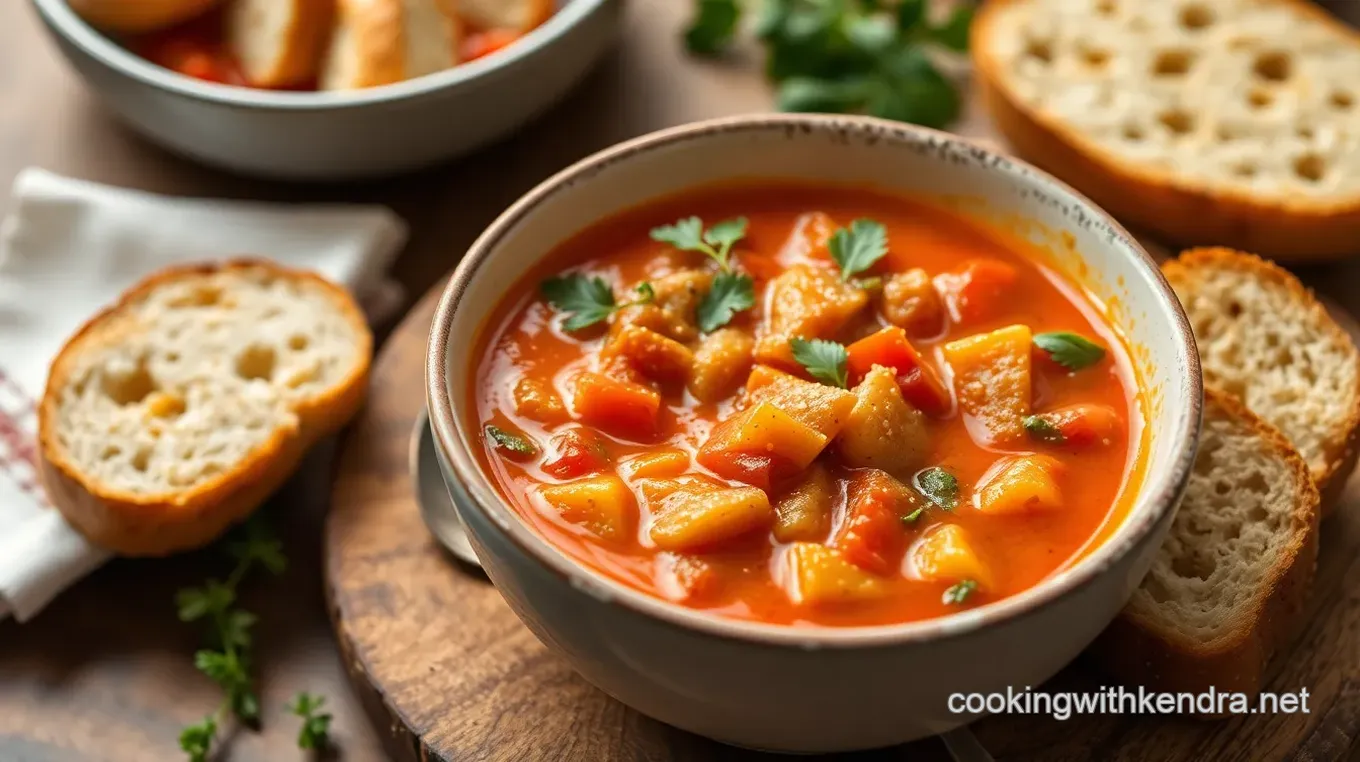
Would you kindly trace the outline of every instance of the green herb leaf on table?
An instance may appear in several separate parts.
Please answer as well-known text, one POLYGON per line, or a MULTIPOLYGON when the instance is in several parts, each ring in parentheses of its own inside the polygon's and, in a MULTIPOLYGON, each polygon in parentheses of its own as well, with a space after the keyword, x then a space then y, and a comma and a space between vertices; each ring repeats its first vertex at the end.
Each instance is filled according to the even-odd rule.
POLYGON ((948 588, 943 595, 942 599, 945 604, 950 605, 961 605, 977 590, 977 581, 970 579, 965 579, 948 588))
POLYGON ((1107 352, 1103 347, 1078 334, 1070 332, 1050 332, 1038 334, 1033 337, 1033 343, 1047 354, 1055 362, 1071 371, 1080 370, 1100 362, 1107 352))
POLYGON ((208 716, 198 723, 184 727, 179 737, 179 743, 181 750, 185 752, 189 762, 206 762, 216 736, 217 724, 215 716, 208 716))
POLYGON ((869 114, 877 117, 942 129, 957 119, 961 111, 962 103, 956 88, 938 69, 922 49, 914 47, 898 49, 885 56, 864 109, 869 114))
POLYGON ((303 719, 297 741, 298 748, 305 750, 317 750, 325 748, 329 745, 329 728, 332 718, 331 714, 318 712, 325 702, 325 698, 301 691, 288 708, 294 714, 303 719))
POLYGON ((802 365, 814 379, 839 388, 846 388, 848 381, 847 363, 848 353, 845 347, 837 342, 818 339, 809 340, 801 338, 793 338, 790 343, 794 359, 802 365))
POLYGON ((754 286, 752 279, 748 276, 730 272, 721 272, 716 275, 710 288, 696 308, 696 315, 700 330, 705 333, 710 333, 731 321, 735 314, 755 305, 754 286))
POLYGON ((835 231, 828 244, 831 257, 840 269, 842 280, 848 282, 854 276, 869 269, 888 252, 888 244, 886 228, 879 222, 868 219, 860 219, 852 222, 849 228, 841 228, 835 231))
POLYGON ((1035 415, 1023 418, 1023 426, 1030 437, 1038 441, 1059 444, 1065 442, 1065 437, 1058 427, 1046 419, 1035 415))
POLYGON ((951 473, 940 467, 930 467, 919 472, 913 477, 914 487, 931 502, 946 510, 952 510, 958 506, 959 484, 957 478, 951 473))
POLYGON ((741 7, 736 0, 697 0, 695 14, 685 33, 685 43, 690 52, 699 55, 714 55, 731 42, 736 33, 741 15, 741 7))
POLYGON ((493 425, 486 425, 484 429, 486 436, 493 440, 497 446, 514 454, 532 457, 537 453, 537 447, 527 438, 513 434, 493 425))
POLYGON ((731 265, 729 258, 732 247, 745 236, 748 224, 745 217, 723 220, 705 231, 702 220, 696 216, 682 219, 671 225, 660 226, 650 231, 650 237, 656 241, 669 244, 680 250, 701 252, 715 261, 723 271, 730 271, 731 265))
POLYGON ((969 48, 971 27, 974 15, 973 5, 961 4, 954 8, 944 22, 929 29, 926 37, 930 40, 955 51, 966 52, 969 48))
POLYGON ((650 283, 644 282, 636 287, 638 299, 622 304, 616 303, 612 288, 603 278, 572 273, 547 279, 540 286, 541 291, 552 307, 568 315, 562 325, 566 331, 576 331, 606 320, 616 311, 633 306, 651 303, 654 299, 654 292, 650 283))
POLYGON ((901 0, 896 9, 895 18, 899 32, 905 34, 916 28, 918 24, 924 20, 927 11, 926 0, 901 0))

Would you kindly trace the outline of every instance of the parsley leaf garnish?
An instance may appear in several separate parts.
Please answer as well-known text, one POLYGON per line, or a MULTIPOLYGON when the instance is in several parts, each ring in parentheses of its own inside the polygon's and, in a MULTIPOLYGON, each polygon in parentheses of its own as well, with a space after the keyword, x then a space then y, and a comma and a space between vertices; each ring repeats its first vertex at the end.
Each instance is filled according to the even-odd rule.
POLYGON ((948 605, 961 605, 975 592, 978 586, 977 581, 970 579, 965 579, 948 588, 944 593, 942 597, 943 602, 948 605))
POLYGON ((930 467, 915 474, 913 481, 915 488, 930 501, 941 508, 948 510, 952 510, 957 507, 959 494, 959 483, 955 476, 941 467, 930 467))
POLYGON ((869 269, 888 252, 888 246, 886 229, 881 223, 868 219, 860 219, 852 222, 849 228, 840 228, 832 236, 828 244, 830 255, 840 269, 842 280, 848 282, 854 276, 869 269))
POLYGON ((802 365, 815 380, 841 388, 846 388, 848 381, 847 363, 848 353, 845 347, 837 342, 818 339, 809 340, 801 338, 793 338, 790 343, 794 359, 802 365))
MULTIPOLYGON (((892 3, 874 0, 762 0, 755 29, 756 37, 766 46, 766 76, 778 86, 777 104, 781 110, 841 113, 861 113, 942 128, 957 118, 962 106, 956 86, 940 72, 927 53, 929 48, 965 51, 973 13, 971 3, 960 4, 946 19, 935 25, 927 15, 927 0, 901 0, 892 3)), ((694 0, 695 16, 685 35, 690 50, 707 56, 734 38, 742 8, 736 0, 694 0)))
POLYGON ((701 252, 716 261, 723 271, 731 271, 729 255, 733 246, 745 237, 748 221, 743 217, 722 221, 705 231, 702 219, 693 216, 678 221, 672 225, 661 226, 653 229, 650 233, 651 238, 656 241, 669 244, 681 250, 701 252))
POLYGON ((541 291, 553 307, 567 315, 562 327, 568 331, 576 331, 607 319, 616 311, 633 306, 651 303, 654 299, 654 292, 649 282, 643 282, 636 287, 637 299, 623 304, 617 304, 611 287, 603 278, 586 276, 578 272, 546 279, 540 286, 541 291))
POLYGON ((701 252, 716 262, 720 269, 710 289, 697 306, 696 314, 701 332, 709 333, 728 323, 735 314, 755 305, 754 283, 750 277, 733 271, 730 255, 733 246, 745 237, 748 224, 747 218, 740 217, 722 221, 705 230, 702 220, 696 216, 679 220, 673 224, 655 228, 649 233, 653 240, 671 245, 681 250, 701 252))
POLYGON ((1107 352, 1103 347, 1078 334, 1070 332, 1050 332, 1038 334, 1033 337, 1033 343, 1047 354, 1056 363, 1072 371, 1080 370, 1100 362, 1107 352))
POLYGON ((332 718, 332 714, 318 712, 325 702, 325 698, 305 692, 300 692, 288 706, 288 710, 303 720, 297 740, 298 749, 309 750, 325 749, 329 744, 329 728, 332 718))
POLYGON ((685 43, 691 53, 708 56, 716 54, 731 41, 736 32, 741 13, 741 8, 736 0, 697 0, 695 15, 685 33, 685 43))
POLYGON ((1065 442, 1065 437, 1059 428, 1047 419, 1036 415, 1031 415, 1023 419, 1023 426, 1030 437, 1038 441, 1059 444, 1065 442))
POLYGON ((903 516, 901 520, 904 525, 911 525, 916 523, 924 513, 925 508, 923 505, 905 516, 903 516))
POLYGON ((697 306, 696 315, 700 330, 705 333, 710 333, 729 322, 735 314, 753 306, 755 302, 753 281, 747 276, 729 272, 721 272, 714 279, 710 289, 697 306))
POLYGON ((484 429, 486 436, 493 440, 497 446, 515 455, 531 457, 537 454, 538 449, 530 440, 525 437, 513 434, 493 425, 486 425, 484 429))

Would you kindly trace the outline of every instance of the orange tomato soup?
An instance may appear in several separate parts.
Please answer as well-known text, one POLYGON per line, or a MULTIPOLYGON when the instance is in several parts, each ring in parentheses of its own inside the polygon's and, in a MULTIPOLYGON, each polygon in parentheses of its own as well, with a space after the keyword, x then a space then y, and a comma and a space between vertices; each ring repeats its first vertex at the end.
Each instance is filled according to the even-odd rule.
POLYGON ((1124 342, 1089 295, 1054 269, 1040 252, 924 202, 857 188, 762 183, 702 188, 599 221, 564 244, 516 285, 482 331, 466 413, 483 436, 483 463, 507 502, 534 530, 583 566, 648 594, 732 618, 780 624, 881 625, 936 617, 1014 595, 1072 564, 1122 516, 1137 489, 1142 405, 1124 342))

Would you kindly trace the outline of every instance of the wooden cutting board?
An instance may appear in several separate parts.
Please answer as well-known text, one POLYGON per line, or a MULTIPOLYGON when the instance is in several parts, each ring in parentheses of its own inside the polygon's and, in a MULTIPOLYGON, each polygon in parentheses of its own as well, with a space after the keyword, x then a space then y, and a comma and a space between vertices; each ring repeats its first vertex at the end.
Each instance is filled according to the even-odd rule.
MULTIPOLYGON (((525 629, 482 574, 455 563, 430 537, 420 519, 408 473, 408 439, 424 400, 423 370, 426 335, 439 291, 434 289, 419 303, 389 340, 374 369, 371 401, 343 445, 325 537, 327 593, 342 655, 354 686, 397 760, 709 760, 756 760, 766 756, 722 746, 639 715, 589 685, 525 629)), ((1283 692, 1308 688, 1310 714, 1243 717, 1211 723, 1178 717, 1084 716, 1063 722, 1040 716, 999 716, 971 726, 985 748, 999 760, 1342 760, 1356 748, 1360 730, 1360 480, 1352 480, 1342 505, 1324 527, 1318 576, 1308 610, 1309 624, 1288 657, 1277 661, 1269 687, 1283 692)), ((935 739, 865 755, 863 759, 949 759, 941 743, 935 739)), ((1046 686, 1051 690, 1095 691, 1102 683, 1080 660, 1046 686)))

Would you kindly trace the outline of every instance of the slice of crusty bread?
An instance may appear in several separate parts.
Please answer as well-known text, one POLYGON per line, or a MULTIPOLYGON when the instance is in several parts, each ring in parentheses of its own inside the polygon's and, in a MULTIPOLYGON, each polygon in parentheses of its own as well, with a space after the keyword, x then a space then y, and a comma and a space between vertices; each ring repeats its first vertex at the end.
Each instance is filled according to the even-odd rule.
POLYGON ((1278 431, 1251 413, 1233 396, 1210 389, 1206 394, 1203 434, 1187 492, 1153 566, 1118 619, 1099 637, 1092 653, 1113 674, 1125 682, 1163 691, 1203 692, 1212 686, 1221 691, 1253 693, 1260 689, 1267 660, 1296 634, 1315 570, 1318 535, 1318 493, 1301 457, 1278 431))
POLYGON ((70 7, 89 23, 105 31, 122 34, 144 33, 159 30, 186 21, 202 14, 221 2, 218 0, 68 0, 70 7))
POLYGON ((332 25, 335 0, 231 0, 226 10, 226 40, 228 48, 239 62, 248 82, 257 87, 280 88, 308 84, 316 79, 332 25))
POLYGON ((1183 303, 1197 339, 1206 383, 1240 397, 1252 410, 1284 433, 1304 458, 1323 495, 1323 513, 1334 504, 1356 464, 1356 440, 1360 427, 1360 354, 1348 333, 1329 316, 1326 310, 1294 276, 1275 265, 1251 255, 1225 249, 1195 249, 1163 264, 1164 273, 1183 303))
POLYGON ((372 338, 364 317, 346 291, 318 277, 262 262, 241 261, 223 265, 169 270, 146 279, 78 331, 54 360, 39 411, 40 468, 51 501, 79 531, 98 544, 125 555, 161 555, 204 545, 250 513, 290 475, 307 449, 319 438, 337 430, 356 412, 365 396, 372 338))
POLYGON ((457 18, 444 13, 436 0, 339 0, 339 10, 332 35, 330 48, 320 79, 321 88, 327 90, 346 90, 386 85, 441 71, 457 64, 463 28, 457 18))
POLYGON ((1183 245, 1226 245, 1285 260, 1355 254, 1360 236, 1360 98, 1360 34, 1305 0, 993 0, 985 4, 973 27, 971 48, 983 97, 999 129, 1022 156, 1064 178, 1125 221, 1183 245))
POLYGON ((470 24, 480 29, 510 29, 522 32, 526 32, 538 26, 553 15, 553 0, 441 0, 446 10, 461 17, 470 24))

